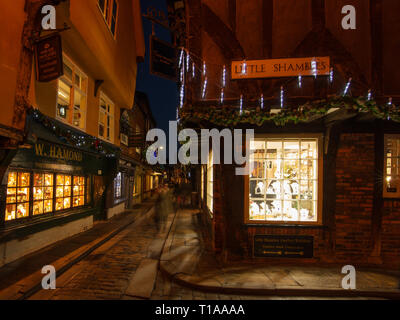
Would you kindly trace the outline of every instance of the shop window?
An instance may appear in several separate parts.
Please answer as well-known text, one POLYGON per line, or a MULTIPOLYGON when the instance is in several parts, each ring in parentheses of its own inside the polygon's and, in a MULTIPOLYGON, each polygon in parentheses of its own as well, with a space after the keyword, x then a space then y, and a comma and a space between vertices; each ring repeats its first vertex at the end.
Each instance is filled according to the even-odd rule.
POLYGON ((8 179, 6 204, 5 221, 11 221, 28 217, 54 213, 63 210, 84 206, 87 202, 85 202, 86 190, 86 177, 74 176, 50 173, 28 172, 16 172, 9 172, 8 179), (32 197, 29 195, 32 191, 32 197))
POLYGON ((205 169, 204 171, 204 166, 201 166, 201 192, 200 196, 202 201, 204 198, 204 173, 205 169))
POLYGON ((319 144, 319 138, 289 138, 287 139, 258 139, 251 142, 251 173, 249 177, 249 221, 311 223, 316 223, 320 221, 318 213, 321 202, 318 202, 319 190, 319 171, 320 167, 319 144))
POLYGON ((383 196, 386 198, 400 198, 400 135, 385 135, 385 141, 384 145, 385 149, 384 166, 383 196))
POLYGON ((54 178, 54 174, 49 174, 35 173, 34 176, 33 199, 34 200, 33 205, 33 215, 39 215, 53 212, 53 198, 54 178))
POLYGON ((118 4, 117 0, 98 0, 98 4, 106 23, 113 36, 115 37, 116 31, 118 12, 118 4))
POLYGON ((56 118, 64 122, 72 125, 80 129, 85 130, 86 122, 87 91, 87 77, 80 71, 78 67, 71 62, 65 55, 64 58, 64 74, 58 81, 58 90, 56 114, 56 118))
POLYGON ((8 177, 6 207, 5 220, 10 221, 18 219, 25 218, 29 216, 29 212, 30 190, 30 173, 24 172, 11 172, 8 177))
POLYGON ((213 213, 213 187, 214 181, 213 158, 213 151, 211 150, 209 154, 209 157, 207 167, 207 206, 211 214, 213 213))
POLYGON ((115 193, 114 194, 116 199, 120 199, 122 196, 122 173, 118 173, 114 181, 114 189, 115 193))
POLYGON ((114 142, 114 103, 102 92, 100 97, 99 118, 99 137, 110 142, 114 142))

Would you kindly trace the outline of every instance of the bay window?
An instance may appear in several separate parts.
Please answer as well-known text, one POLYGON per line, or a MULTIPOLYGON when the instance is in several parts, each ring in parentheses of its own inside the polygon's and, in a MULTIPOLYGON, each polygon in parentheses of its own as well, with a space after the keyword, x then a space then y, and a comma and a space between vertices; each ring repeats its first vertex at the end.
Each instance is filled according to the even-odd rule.
POLYGON ((321 184, 322 162, 320 138, 270 138, 256 139, 251 142, 251 169, 249 177, 249 202, 248 222, 317 223, 321 221, 320 211, 322 204, 320 197, 322 193, 320 189, 321 184))

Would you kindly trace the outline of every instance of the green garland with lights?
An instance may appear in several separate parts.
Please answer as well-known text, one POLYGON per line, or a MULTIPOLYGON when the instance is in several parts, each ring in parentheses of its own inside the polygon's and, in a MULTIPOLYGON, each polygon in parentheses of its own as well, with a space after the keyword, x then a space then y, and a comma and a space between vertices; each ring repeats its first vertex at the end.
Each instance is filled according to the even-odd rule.
POLYGON ((236 109, 231 108, 209 107, 203 111, 199 108, 193 105, 186 105, 180 113, 182 127, 187 123, 194 123, 207 122, 218 126, 227 127, 234 127, 240 124, 249 124, 261 126, 266 122, 272 122, 278 126, 283 126, 289 123, 297 124, 303 122, 309 122, 314 116, 323 116, 328 114, 329 110, 336 108, 353 112, 365 112, 373 114, 376 118, 383 119, 390 119, 400 123, 400 113, 395 105, 380 106, 373 100, 369 100, 363 97, 356 98, 348 96, 333 96, 326 99, 312 101, 304 104, 295 109, 283 109, 278 113, 273 114, 266 110, 255 109, 249 110, 244 110, 242 114, 236 109))

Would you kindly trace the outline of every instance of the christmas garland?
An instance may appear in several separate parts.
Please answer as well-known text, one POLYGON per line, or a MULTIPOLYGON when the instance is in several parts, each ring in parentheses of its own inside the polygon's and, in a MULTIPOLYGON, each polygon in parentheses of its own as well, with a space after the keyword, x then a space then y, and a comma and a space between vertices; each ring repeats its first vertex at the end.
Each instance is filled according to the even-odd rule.
POLYGON ((261 126, 266 122, 272 122, 278 126, 283 126, 289 123, 297 124, 301 122, 309 122, 314 116, 323 116, 328 114, 329 110, 336 108, 353 112, 367 112, 372 114, 379 119, 389 119, 400 123, 400 114, 395 105, 391 104, 384 106, 380 106, 373 100, 369 100, 363 97, 356 98, 348 96, 333 96, 326 99, 310 101, 300 106, 296 109, 285 108, 277 113, 272 113, 268 110, 253 109, 251 110, 243 110, 242 114, 237 108, 227 108, 215 106, 205 108, 192 105, 187 105, 181 110, 180 115, 181 118, 180 123, 182 127, 189 123, 194 123, 207 122, 218 126, 234 128, 239 124, 249 124, 261 126))
POLYGON ((107 157, 118 157, 120 149, 102 141, 96 137, 88 135, 85 133, 79 133, 73 129, 69 129, 60 124, 59 122, 50 118, 46 116, 36 109, 31 109, 29 114, 34 121, 40 124, 49 131, 53 133, 62 143, 70 145, 84 150, 89 151, 95 152, 107 157))

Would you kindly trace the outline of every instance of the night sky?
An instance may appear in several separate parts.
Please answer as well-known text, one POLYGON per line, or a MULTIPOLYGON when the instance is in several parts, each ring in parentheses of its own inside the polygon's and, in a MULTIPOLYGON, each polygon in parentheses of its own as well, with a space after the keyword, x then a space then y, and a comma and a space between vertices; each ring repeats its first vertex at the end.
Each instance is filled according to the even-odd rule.
MULTIPOLYGON (((176 119, 176 108, 178 104, 178 97, 177 86, 175 82, 156 76, 151 75, 149 61, 150 56, 149 45, 149 41, 152 30, 152 25, 150 21, 143 17, 143 23, 146 46, 146 52, 145 63, 140 63, 138 66, 137 90, 147 93, 149 99, 152 112, 157 123, 157 127, 164 130, 166 133, 168 130, 168 122, 176 119)), ((142 13, 146 13, 149 6, 163 11, 167 17, 168 15, 166 0, 141 0, 142 13)), ((156 37, 168 42, 171 42, 171 35, 169 31, 155 24, 155 29, 156 37)))

